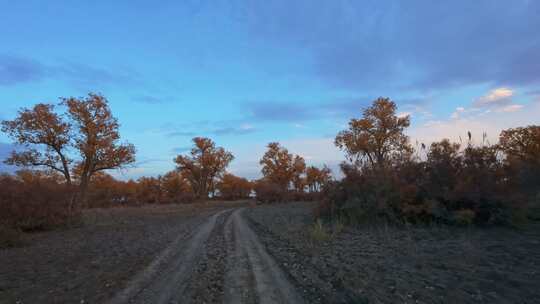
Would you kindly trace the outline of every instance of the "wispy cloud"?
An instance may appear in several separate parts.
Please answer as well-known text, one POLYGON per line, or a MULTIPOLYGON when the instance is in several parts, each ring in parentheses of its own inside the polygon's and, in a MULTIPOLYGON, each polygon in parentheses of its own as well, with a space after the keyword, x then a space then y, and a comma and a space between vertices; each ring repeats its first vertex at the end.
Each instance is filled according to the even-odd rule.
POLYGON ((42 79, 47 73, 47 68, 37 61, 26 58, 0 54, 0 86, 8 86, 35 81, 42 79))
POLYGON ((501 130, 508 128, 523 126, 537 123, 540 112, 540 102, 535 102, 524 105, 509 105, 500 107, 495 110, 472 109, 460 108, 456 111, 456 115, 447 119, 431 121, 411 127, 407 132, 411 137, 413 141, 417 140, 420 142, 428 143, 446 138, 459 142, 460 136, 465 139, 469 130, 473 135, 473 140, 482 141, 481 133, 486 132, 491 143, 495 143, 501 130))
POLYGON ((165 162, 165 161, 169 162, 172 160, 161 158, 144 158, 140 160, 139 160, 135 163, 134 167, 138 167, 145 166, 152 163, 161 162, 165 162))
POLYGON ((208 121, 201 121, 188 124, 182 124, 178 125, 172 124, 167 124, 158 130, 159 133, 166 133, 168 136, 179 137, 214 136, 232 136, 249 134, 259 131, 256 127, 249 123, 243 122, 236 120, 231 120, 229 121, 218 121, 214 122, 208 121))
POLYGON ((238 127, 229 127, 219 128, 212 131, 210 132, 216 135, 239 135, 252 133, 256 131, 256 128, 249 124, 244 124, 238 127))
POLYGON ((192 137, 197 136, 198 133, 197 132, 187 131, 173 131, 167 134, 170 136, 187 137, 192 137))
POLYGON ((521 110, 525 106, 517 104, 513 104, 511 105, 505 106, 499 109, 497 109, 497 111, 502 112, 508 112, 506 113, 512 112, 516 112, 521 110))
POLYGON ((115 66, 114 69, 110 67, 95 65, 91 65, 70 61, 65 61, 53 63, 43 63, 28 57, 0 54, 0 86, 9 86, 21 84, 38 82, 47 79, 63 80, 77 87, 82 87, 86 89, 90 86, 123 85, 129 85, 140 84, 138 73, 130 68, 115 66))
POLYGON ((480 97, 474 101, 473 105, 478 107, 482 107, 497 106, 504 105, 510 103, 513 95, 514 95, 514 91, 508 88, 501 87, 503 88, 497 88, 492 90, 485 95, 480 97))
MULTIPOLYGON (((300 124, 302 122, 320 119, 347 119, 351 117, 361 115, 363 109, 370 105, 377 97, 361 96, 362 97, 337 98, 310 104, 300 103, 292 101, 286 102, 282 101, 268 102, 256 102, 245 104, 249 114, 249 118, 255 121, 284 122, 300 124)), ((422 98, 395 100, 398 104, 405 104, 408 114, 415 112, 425 115, 430 115, 421 105, 426 100, 422 98)))
POLYGON ((157 104, 161 104, 166 103, 172 101, 170 100, 172 99, 159 96, 149 95, 142 95, 134 98, 135 101, 148 104, 153 104, 153 105, 157 104))
POLYGON ((503 87, 490 90, 485 94, 475 99, 469 107, 457 107, 450 117, 450 118, 455 120, 460 119, 467 118, 469 119, 478 116, 486 115, 491 112, 504 113, 508 113, 520 111, 524 108, 524 105, 515 103, 513 99, 515 92, 513 89, 503 87))
POLYGON ((246 107, 252 119, 260 121, 280 121, 284 122, 309 120, 317 117, 317 114, 312 107, 295 103, 264 101, 258 101, 256 102, 248 103, 246 107))
POLYGON ((510 7, 506 1, 475 1, 461 0, 442 3, 430 1, 331 1, 315 5, 308 1, 251 1, 248 5, 242 4, 242 9, 235 10, 253 36, 264 41, 273 41, 281 46, 292 46, 307 50, 312 54, 318 77, 329 84, 356 90, 369 90, 410 88, 424 91, 458 86, 464 84, 490 83, 522 86, 540 83, 540 37, 536 29, 540 27, 540 18, 536 18, 540 7, 539 1, 516 1, 510 7))
POLYGON ((185 146, 183 147, 176 147, 170 150, 174 154, 180 154, 191 150, 193 148, 189 146, 185 146))

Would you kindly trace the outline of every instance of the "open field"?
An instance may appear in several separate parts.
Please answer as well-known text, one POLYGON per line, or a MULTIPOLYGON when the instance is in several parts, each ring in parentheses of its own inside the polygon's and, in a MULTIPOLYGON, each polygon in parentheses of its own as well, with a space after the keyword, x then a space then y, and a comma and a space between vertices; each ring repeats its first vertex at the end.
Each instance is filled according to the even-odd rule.
POLYGON ((173 205, 89 210, 85 214, 85 225, 76 229, 29 234, 26 247, 0 250, 0 303, 397 303, 538 303, 540 299, 540 232, 537 226, 521 231, 506 229, 462 229, 442 227, 399 229, 389 227, 344 228, 329 234, 326 240, 313 238, 312 203, 297 203, 257 206, 245 202, 233 203, 216 202, 202 205, 173 205))
POLYGON ((137 208, 92 209, 85 213, 85 224, 80 228, 31 234, 27 235, 25 241, 28 245, 21 248, 5 249, 0 250, 0 303, 79 303, 83 300, 88 303, 99 303, 113 296, 126 282, 130 278, 147 265, 176 239, 187 236, 198 227, 210 215, 224 208, 210 204, 203 206, 186 205, 148 206, 137 208))
POLYGON ((400 229, 388 227, 362 228, 345 228, 327 241, 316 241, 310 235, 313 223, 310 203, 294 203, 257 207, 247 212, 252 224, 270 253, 290 272, 291 277, 305 293, 312 303, 344 302, 349 303, 540 303, 540 228, 537 224, 521 231, 504 228, 493 228, 489 229, 440 227, 400 229))

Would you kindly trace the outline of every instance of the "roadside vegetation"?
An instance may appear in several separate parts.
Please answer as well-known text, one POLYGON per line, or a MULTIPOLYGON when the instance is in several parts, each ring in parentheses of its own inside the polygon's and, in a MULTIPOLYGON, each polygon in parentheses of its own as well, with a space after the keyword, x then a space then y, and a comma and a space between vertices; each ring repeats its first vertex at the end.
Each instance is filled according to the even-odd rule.
POLYGON ((426 145, 422 143, 417 148, 413 148, 404 132, 409 125, 409 117, 397 117, 395 103, 386 98, 379 98, 368 108, 364 110, 362 118, 350 120, 348 129, 337 134, 335 144, 345 152, 348 161, 340 165, 345 178, 328 185, 324 192, 324 198, 316 211, 317 217, 340 218, 352 223, 379 221, 394 223, 437 223, 467 225, 520 225, 528 219, 537 219, 537 213, 540 202, 540 126, 521 127, 502 131, 498 143, 489 144, 484 133, 479 140, 469 131, 466 138, 458 143, 446 139, 426 145))
POLYGON ((110 170, 126 168, 135 163, 135 146, 121 141, 118 120, 113 116, 107 98, 92 93, 82 98, 62 98, 58 104, 38 104, 31 108, 21 109, 15 119, 3 121, 1 130, 17 144, 17 148, 5 162, 22 168, 17 173, 0 175, 0 238, 4 247, 18 245, 20 231, 37 231, 78 224, 83 209, 152 204, 184 204, 216 198, 222 200, 256 199, 264 203, 276 203, 292 201, 317 201, 312 235, 325 239, 323 223, 354 224, 366 222, 380 222, 398 224, 503 225, 519 226, 528 220, 540 218, 540 125, 503 130, 497 143, 488 143, 485 133, 477 137, 471 132, 457 143, 444 139, 429 144, 417 143, 414 148, 405 133, 410 124, 409 116, 398 117, 396 104, 388 98, 379 98, 363 111, 362 117, 350 120, 348 129, 338 133, 334 144, 345 153, 347 161, 341 164, 342 180, 334 180, 328 167, 308 166, 302 156, 293 154, 277 142, 268 143, 266 152, 260 161, 262 178, 252 181, 233 175, 226 170, 234 156, 209 138, 195 137, 191 151, 174 157, 175 169, 161 176, 124 181, 114 179, 110 170))

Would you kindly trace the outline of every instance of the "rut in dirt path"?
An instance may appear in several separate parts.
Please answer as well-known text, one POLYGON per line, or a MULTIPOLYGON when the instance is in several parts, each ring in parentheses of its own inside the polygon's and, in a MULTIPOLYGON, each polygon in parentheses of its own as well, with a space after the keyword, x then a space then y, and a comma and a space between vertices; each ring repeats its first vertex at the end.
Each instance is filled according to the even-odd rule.
POLYGON ((113 304, 128 303, 150 303, 154 304, 175 303, 258 303, 266 304, 283 303, 301 303, 305 302, 288 279, 286 275, 260 242, 256 234, 243 217, 243 209, 224 210, 209 217, 187 235, 180 236, 149 265, 129 282, 126 288, 117 294, 109 303, 113 304))
POLYGON ((266 251, 264 247, 259 241, 255 233, 246 222, 242 215, 243 208, 234 211, 227 221, 225 228, 225 237, 230 249, 226 271, 224 303, 260 303, 264 304, 285 303, 304 303, 303 299, 298 293, 293 285, 288 281, 287 277, 274 260, 266 251))
POLYGON ((185 291, 187 286, 192 277, 193 270, 199 258, 203 253, 204 248, 210 234, 214 228, 217 218, 231 210, 224 210, 210 217, 187 236, 180 236, 165 250, 146 268, 132 279, 128 284, 126 288, 119 293, 109 302, 110 304, 131 303, 186 303, 191 301, 185 291))

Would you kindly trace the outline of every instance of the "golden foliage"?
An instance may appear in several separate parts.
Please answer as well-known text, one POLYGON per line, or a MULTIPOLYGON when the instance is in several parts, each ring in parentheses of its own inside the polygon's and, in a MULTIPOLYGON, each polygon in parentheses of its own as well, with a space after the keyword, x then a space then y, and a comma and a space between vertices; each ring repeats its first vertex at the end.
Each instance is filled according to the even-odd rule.
POLYGON ((197 137, 193 138, 194 146, 189 155, 178 155, 174 160, 177 165, 177 170, 187 179, 195 194, 199 198, 207 198, 209 193, 215 192, 215 184, 218 178, 224 173, 226 168, 234 158, 232 154, 226 151, 221 147, 216 147, 215 143, 209 138, 197 137))

